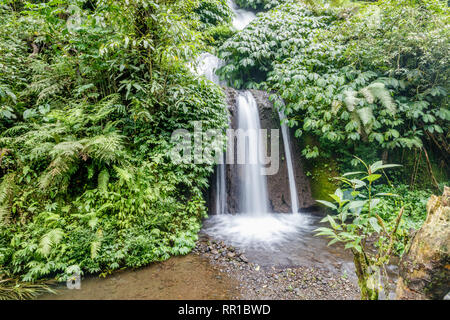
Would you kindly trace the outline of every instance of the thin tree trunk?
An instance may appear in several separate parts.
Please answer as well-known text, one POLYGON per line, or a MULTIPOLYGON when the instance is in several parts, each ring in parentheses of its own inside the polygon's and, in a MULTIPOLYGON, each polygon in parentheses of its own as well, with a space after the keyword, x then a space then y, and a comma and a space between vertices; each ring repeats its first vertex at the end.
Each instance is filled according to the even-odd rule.
POLYGON ((439 185, 433 173, 432 167, 427 152, 425 148, 423 148, 424 153, 426 158, 428 170, 429 170, 431 177, 431 179, 437 190, 439 190, 439 185))
POLYGON ((379 291, 375 285, 372 289, 369 285, 369 279, 371 278, 370 267, 367 263, 366 259, 363 253, 361 253, 354 251, 353 253, 354 257, 354 261, 355 269, 358 279, 358 284, 360 288, 361 294, 361 300, 378 300, 379 291))

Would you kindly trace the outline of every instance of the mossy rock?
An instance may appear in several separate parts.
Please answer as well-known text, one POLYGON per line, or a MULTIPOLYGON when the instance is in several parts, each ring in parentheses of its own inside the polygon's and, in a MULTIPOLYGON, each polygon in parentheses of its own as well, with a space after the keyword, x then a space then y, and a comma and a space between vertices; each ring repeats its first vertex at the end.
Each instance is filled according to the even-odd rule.
MULTIPOLYGON (((314 159, 309 159, 304 161, 306 175, 310 178, 310 182, 312 197, 317 200, 325 200, 330 201, 332 200, 329 194, 333 194, 338 187, 337 181, 333 178, 339 176, 338 162, 333 157, 319 157, 314 159)), ((313 136, 304 134, 301 140, 302 147, 309 145, 315 145, 319 147, 319 144, 313 136)))
POLYGON ((329 194, 333 194, 338 187, 335 180, 332 178, 339 175, 337 168, 337 164, 335 160, 330 158, 325 159, 323 158, 313 159, 310 169, 309 167, 307 172, 311 174, 311 189, 313 198, 319 200, 325 200, 329 201, 332 200, 329 194))
POLYGON ((450 255, 449 251, 450 239, 450 231, 448 227, 450 222, 450 188, 445 187, 443 195, 439 197, 432 195, 429 200, 427 206, 427 218, 424 224, 414 237, 410 245, 404 254, 399 265, 399 279, 396 292, 398 299, 443 299, 450 290, 450 255))

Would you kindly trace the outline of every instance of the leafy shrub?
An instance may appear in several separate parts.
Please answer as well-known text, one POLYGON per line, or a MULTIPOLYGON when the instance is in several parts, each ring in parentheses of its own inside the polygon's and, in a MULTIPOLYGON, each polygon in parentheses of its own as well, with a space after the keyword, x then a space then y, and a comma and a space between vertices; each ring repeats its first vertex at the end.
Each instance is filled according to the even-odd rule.
POLYGON ((354 259, 355 269, 361 293, 361 300, 378 300, 379 293, 384 289, 389 297, 389 288, 386 270, 385 266, 389 261, 392 254, 394 245, 397 240, 397 233, 404 211, 404 207, 391 215, 388 220, 384 220, 379 213, 379 205, 382 198, 395 195, 388 193, 375 193, 373 186, 376 181, 382 178, 382 170, 399 166, 395 165, 385 164, 380 160, 368 166, 363 160, 354 157, 365 166, 365 171, 349 172, 338 178, 347 189, 337 188, 334 194, 330 194, 333 202, 317 200, 322 204, 335 211, 337 215, 328 215, 320 222, 327 222, 330 226, 316 229, 317 235, 324 236, 330 239, 329 245, 340 242, 345 244, 345 248, 352 252, 354 259), (373 235, 378 239, 376 251, 370 248, 370 240, 373 235), (386 285, 382 287, 381 281, 382 277, 386 285))
POLYGON ((284 2, 283 0, 235 0, 236 4, 240 7, 245 8, 249 8, 257 10, 266 10, 271 9, 275 7, 284 2))
POLYGON ((383 197, 377 208, 380 216, 388 225, 392 225, 394 222, 395 213, 399 211, 403 206, 404 209, 403 216, 397 231, 397 240, 395 244, 395 252, 400 255, 403 254, 405 248, 411 239, 411 235, 420 229, 426 219, 427 214, 426 205, 432 192, 429 190, 413 190, 407 185, 397 185, 395 186, 381 185, 376 187, 376 193, 392 193, 397 195, 397 197, 383 197))
POLYGON ((0 6, 0 73, 0 103, 7 106, 0 109, 0 264, 11 277, 31 282, 44 277, 66 278, 75 267, 86 273, 106 272, 123 267, 137 267, 175 255, 186 254, 194 246, 201 219, 206 213, 203 191, 208 187, 208 179, 213 170, 213 163, 174 165, 169 158, 172 132, 177 129, 193 129, 193 121, 201 121, 204 129, 223 129, 228 125, 224 94, 220 88, 212 83, 192 75, 186 65, 206 45, 195 20, 190 20, 199 4, 188 0, 164 3, 147 0, 132 0, 126 4, 122 1, 99 1, 94 7, 81 0, 76 11, 81 23, 72 23, 72 1, 26 3, 26 7, 0 6))
POLYGON ((218 72, 235 87, 239 88, 243 87, 254 88, 258 87, 258 82, 266 80, 268 72, 272 71, 275 63, 299 54, 302 48, 309 45, 321 28, 327 28, 328 24, 332 17, 325 15, 317 15, 305 6, 293 1, 289 2, 261 15, 244 30, 227 41, 220 49, 220 57, 227 60, 227 64, 218 72))
POLYGON ((206 0, 204 1, 199 1, 199 5, 195 10, 199 17, 199 20, 203 23, 205 28, 221 25, 230 24, 233 14, 226 0, 206 0))
POLYGON ((308 160, 332 153, 346 163, 358 164, 350 156, 365 149, 368 157, 379 158, 382 152, 393 153, 398 149, 433 150, 437 162, 446 162, 448 151, 446 134, 449 130, 448 93, 449 89, 448 68, 448 9, 444 2, 430 0, 414 2, 399 0, 339 7, 315 6, 296 1, 288 1, 266 13, 262 13, 249 27, 226 42, 221 48, 221 56, 227 60, 227 65, 220 70, 222 77, 236 87, 257 88, 272 91, 285 100, 275 104, 287 114, 289 126, 296 128, 296 136, 300 137, 306 133, 316 138, 318 145, 306 145, 302 153, 308 160))

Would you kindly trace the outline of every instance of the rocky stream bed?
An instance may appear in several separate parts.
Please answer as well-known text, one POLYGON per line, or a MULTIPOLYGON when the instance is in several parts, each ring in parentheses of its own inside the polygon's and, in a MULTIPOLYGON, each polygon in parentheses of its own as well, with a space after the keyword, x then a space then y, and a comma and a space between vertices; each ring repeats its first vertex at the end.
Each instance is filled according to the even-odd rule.
POLYGON ((292 266, 288 267, 276 266, 261 266, 250 261, 242 251, 232 246, 228 246, 222 241, 218 241, 203 235, 198 242, 192 254, 207 258, 212 267, 239 284, 236 289, 239 294, 235 299, 258 299, 303 300, 346 300, 359 298, 359 290, 355 283, 342 275, 334 274, 320 268, 307 266, 292 266))

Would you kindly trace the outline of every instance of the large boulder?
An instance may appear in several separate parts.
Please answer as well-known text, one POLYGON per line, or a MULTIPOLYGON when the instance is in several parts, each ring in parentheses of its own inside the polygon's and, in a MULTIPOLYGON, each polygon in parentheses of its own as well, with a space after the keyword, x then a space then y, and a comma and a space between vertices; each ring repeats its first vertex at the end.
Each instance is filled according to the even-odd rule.
POLYGON ((427 207, 427 219, 422 227, 413 238, 409 247, 400 262, 399 269, 399 278, 396 291, 397 299, 443 299, 450 290, 450 258, 449 254, 450 236, 450 188, 446 187, 442 197, 432 195, 428 202, 427 207))

